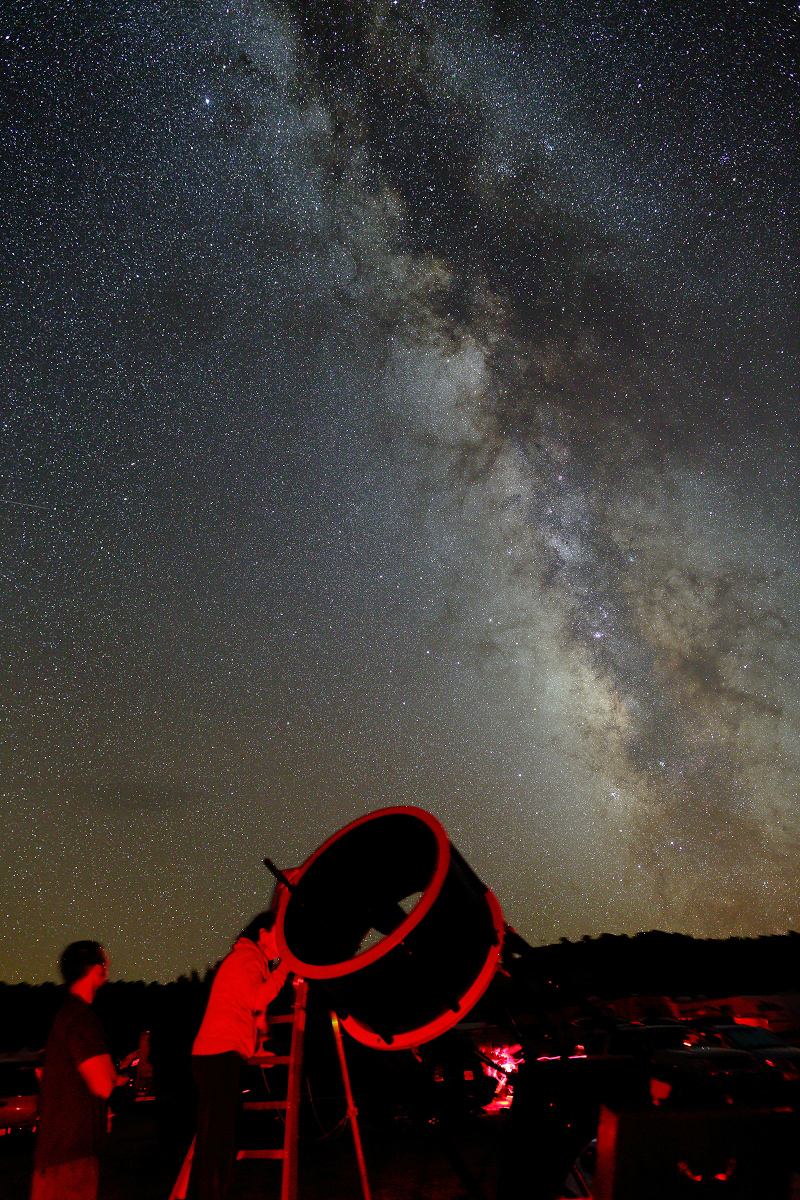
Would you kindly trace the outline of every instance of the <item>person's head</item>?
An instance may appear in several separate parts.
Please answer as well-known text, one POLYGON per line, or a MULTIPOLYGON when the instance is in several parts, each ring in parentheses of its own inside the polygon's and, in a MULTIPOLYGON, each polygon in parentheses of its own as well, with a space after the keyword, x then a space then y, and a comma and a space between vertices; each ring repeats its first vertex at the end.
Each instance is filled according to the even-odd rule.
POLYGON ((271 909, 263 912, 254 917, 238 937, 247 938, 257 946, 268 961, 280 956, 275 935, 276 912, 271 909))
POLYGON ((70 990, 78 990, 91 993, 91 998, 107 979, 109 962, 107 953, 100 942, 85 940, 72 943, 65 948, 60 959, 60 970, 65 983, 70 990))
POLYGON ((254 917, 242 931, 239 936, 241 938, 246 938, 258 945, 259 943, 261 929, 270 934, 273 930, 276 922, 276 913, 272 910, 267 910, 254 917))

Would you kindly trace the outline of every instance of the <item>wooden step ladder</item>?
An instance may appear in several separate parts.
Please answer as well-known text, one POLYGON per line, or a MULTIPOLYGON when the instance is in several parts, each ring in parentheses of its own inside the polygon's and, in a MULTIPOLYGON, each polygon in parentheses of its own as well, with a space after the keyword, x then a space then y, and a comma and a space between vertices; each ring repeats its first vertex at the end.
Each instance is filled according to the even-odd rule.
MULTIPOLYGON (((248 1065, 261 1067, 288 1066, 286 1095, 284 1099, 253 1101, 244 1101, 244 1111, 285 1111, 284 1143, 281 1149, 239 1149, 235 1159, 280 1160, 282 1165, 280 1200, 297 1200, 300 1099, 303 1070, 303 1057, 308 983, 295 976, 294 985, 295 994, 292 1012, 269 1017, 269 1026, 292 1023, 290 1047, 288 1055, 277 1055, 266 1052, 258 1053, 248 1061, 248 1065)), ((364 1200, 371 1200, 370 1192, 357 1118, 357 1112, 351 1087, 338 1016, 331 1011, 330 1015, 347 1107, 346 1118, 350 1125, 364 1200)), ((195 1145, 193 1140, 170 1196, 169 1200, 185 1200, 195 1145)))
POLYGON ((263 1068, 284 1065, 288 1067, 286 1099, 254 1101, 245 1101, 242 1108, 246 1111, 284 1110, 285 1114, 283 1147, 279 1149, 239 1149, 236 1159, 272 1159, 282 1161, 281 1200, 297 1200, 297 1182, 300 1100, 308 986, 305 980, 296 979, 293 1013, 269 1017, 269 1027, 286 1022, 292 1024, 291 1042, 288 1056, 261 1052, 248 1060, 248 1065, 259 1066, 263 1068))
MULTIPOLYGON (((283 1110, 285 1114, 283 1147, 279 1149, 239 1149, 235 1159, 276 1159, 282 1162, 281 1200, 296 1200, 297 1184, 300 1099, 308 985, 305 980, 296 977, 294 981, 294 999, 292 1013, 269 1016, 269 1026, 292 1023, 290 1047, 288 1055, 277 1055, 266 1052, 258 1053, 248 1060, 248 1065, 264 1067, 288 1066, 287 1091, 284 1099, 260 1101, 245 1101, 242 1109, 252 1111, 283 1110)), ((168 1200, 185 1200, 188 1188, 195 1145, 193 1139, 168 1200)))

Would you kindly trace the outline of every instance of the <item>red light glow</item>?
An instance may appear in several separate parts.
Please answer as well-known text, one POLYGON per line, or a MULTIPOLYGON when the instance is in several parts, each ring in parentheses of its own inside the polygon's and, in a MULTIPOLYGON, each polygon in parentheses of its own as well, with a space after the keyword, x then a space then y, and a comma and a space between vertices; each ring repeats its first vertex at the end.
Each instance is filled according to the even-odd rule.
MULTIPOLYGON (((565 1056, 561 1055, 541 1055, 537 1057, 537 1061, 541 1062, 548 1061, 561 1061, 565 1056)), ((571 1054, 566 1057, 570 1060, 577 1059, 585 1059, 588 1057, 585 1052, 571 1054)))
POLYGON ((495 1046, 491 1045, 477 1047, 485 1059, 489 1059, 493 1065, 483 1061, 483 1071, 489 1077, 498 1080, 495 1094, 491 1101, 483 1110, 488 1113, 494 1113, 510 1108, 513 1097, 513 1088, 509 1081, 509 1076, 513 1074, 524 1060, 521 1044, 495 1046))

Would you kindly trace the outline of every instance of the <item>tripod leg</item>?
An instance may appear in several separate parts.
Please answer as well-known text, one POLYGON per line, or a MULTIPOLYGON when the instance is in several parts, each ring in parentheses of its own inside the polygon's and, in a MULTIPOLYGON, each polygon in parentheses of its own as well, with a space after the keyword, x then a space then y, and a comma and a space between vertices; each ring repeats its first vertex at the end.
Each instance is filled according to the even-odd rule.
POLYGON ((193 1138, 177 1179, 170 1194, 169 1200, 185 1200, 195 1148, 195 1139, 193 1138))
POLYGON ((350 1123, 364 1200, 371 1200, 371 1197, 357 1118, 357 1110, 355 1106, 350 1083, 349 1073, 346 1061, 339 1019, 336 1013, 331 1011, 331 1019, 346 1097, 347 1107, 347 1116, 350 1123))

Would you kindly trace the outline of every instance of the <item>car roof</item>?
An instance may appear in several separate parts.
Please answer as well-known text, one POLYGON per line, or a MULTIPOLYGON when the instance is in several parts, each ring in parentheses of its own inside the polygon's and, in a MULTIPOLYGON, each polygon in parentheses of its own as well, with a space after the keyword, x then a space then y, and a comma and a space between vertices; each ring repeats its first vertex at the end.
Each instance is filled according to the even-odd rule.
POLYGON ((23 1049, 15 1052, 0 1053, 0 1065, 37 1065, 42 1061, 43 1055, 43 1051, 35 1051, 27 1049, 23 1049))

